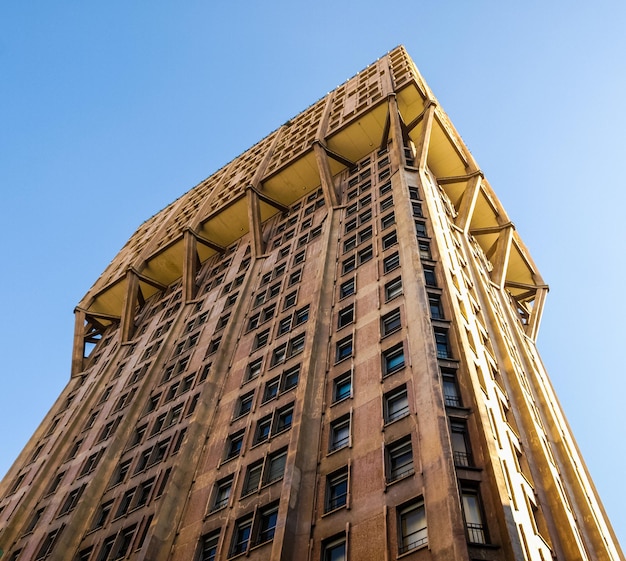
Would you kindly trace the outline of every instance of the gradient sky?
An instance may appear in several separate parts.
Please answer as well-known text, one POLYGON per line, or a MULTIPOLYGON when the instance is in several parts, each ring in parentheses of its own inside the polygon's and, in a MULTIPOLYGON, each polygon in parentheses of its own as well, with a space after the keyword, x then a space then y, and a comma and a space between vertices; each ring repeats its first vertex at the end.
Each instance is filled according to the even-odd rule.
POLYGON ((219 0, 82 2, 32 0, 0 3, 0 284, 0 397, 0 477, 7 471, 69 379, 74 307, 140 223, 397 44, 404 44, 472 152, 511 217, 550 288, 538 344, 560 400, 619 539, 626 546, 626 486, 623 479, 626 450, 620 439, 624 432, 625 367, 618 354, 624 349, 626 308, 622 298, 626 240, 623 215, 626 193, 617 164, 626 162, 626 5, 623 1, 567 2, 430 1, 223 1, 219 0))

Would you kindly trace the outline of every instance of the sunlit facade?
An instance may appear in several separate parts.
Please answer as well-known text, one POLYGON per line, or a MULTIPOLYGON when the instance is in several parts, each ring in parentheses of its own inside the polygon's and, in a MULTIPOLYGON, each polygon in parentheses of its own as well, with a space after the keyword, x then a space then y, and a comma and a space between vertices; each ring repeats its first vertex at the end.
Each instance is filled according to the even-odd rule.
POLYGON ((398 47, 309 107, 140 226, 77 307, 72 369, 68 384, 0 486, 0 559, 103 561, 119 559, 209 561, 232 559, 315 561, 447 560, 615 560, 624 559, 537 353, 535 342, 548 288, 498 198, 402 46, 398 47))

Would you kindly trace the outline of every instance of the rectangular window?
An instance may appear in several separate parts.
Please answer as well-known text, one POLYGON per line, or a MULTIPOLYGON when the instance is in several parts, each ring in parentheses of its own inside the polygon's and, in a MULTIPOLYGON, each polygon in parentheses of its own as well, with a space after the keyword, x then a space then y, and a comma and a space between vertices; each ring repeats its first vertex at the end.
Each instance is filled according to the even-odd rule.
POLYGON ((409 198, 412 200, 420 200, 419 193, 419 191, 417 187, 409 186, 408 191, 409 189, 409 198))
POLYGON ((382 238, 382 246, 383 250, 386 250, 395 245, 398 243, 397 234, 398 233, 394 230, 382 238))
POLYGON ((357 220, 356 218, 352 218, 352 219, 346 222, 344 230, 346 234, 356 229, 357 227, 357 220))
POLYGON ((406 437, 387 446, 387 463, 388 461, 387 481, 392 482, 409 475, 414 472, 412 448, 410 437, 406 437))
POLYGON ((428 266, 424 266, 424 270, 425 282, 427 286, 437 287, 437 283, 435 271, 434 267, 428 266))
POLYGON ((341 284, 340 288, 339 293, 340 298, 344 298, 355 293, 355 279, 353 278, 348 280, 341 284))
POLYGON ((291 340, 289 344, 288 353, 288 359, 295 355, 303 351, 305 342, 305 333, 302 333, 291 340))
POLYGON ((373 255, 373 249, 371 245, 361 250, 357 253, 357 260, 359 265, 360 265, 372 259, 373 255))
POLYGON ((250 543, 252 528, 252 524, 253 520, 251 515, 247 517, 236 521, 233 536, 230 553, 230 557, 244 553, 248 550, 250 543))
POLYGON ((379 188, 379 192, 380 196, 382 196, 387 193, 390 192, 392 188, 391 181, 388 181, 379 188))
POLYGON ((358 243, 360 244, 369 239, 371 239, 373 231, 372 230, 372 226, 369 226, 359 231, 358 236, 358 243))
POLYGON ((399 255, 397 252, 391 255, 390 255, 383 260, 383 273, 387 273, 399 267, 400 263, 399 255))
POLYGON ((489 543, 486 528, 484 521, 484 514, 478 488, 467 486, 463 486, 461 490, 462 508, 464 516, 467 534, 467 539, 469 543, 484 544, 489 543))
POLYGON ((351 397, 352 393, 352 374, 350 371, 343 374, 336 378, 333 382, 333 397, 332 401, 335 402, 351 397))
POLYGON ((401 315, 399 309, 396 309, 384 315, 381 319, 381 335, 384 337, 400 329, 401 327, 401 315))
POLYGON ((389 392, 384 395, 384 410, 385 422, 389 423, 409 415, 409 410, 408 395, 406 385, 404 385, 389 392))
POLYGON ((248 364, 246 372, 246 376, 245 381, 251 380, 259 376, 261 372, 262 366, 262 357, 255 360, 248 364))
POLYGON ((259 511, 258 522, 258 529, 256 533, 255 544, 265 543, 273 539, 278 516, 278 503, 264 508, 259 511))
POLYGON ((267 329, 256 335, 254 344, 253 349, 254 350, 264 347, 267 343, 269 338, 270 331, 271 330, 267 329))
POLYGON ((250 465, 247 469, 243 487, 242 492, 242 497, 250 494, 257 491, 259 487, 261 480, 263 468, 263 461, 260 461, 250 465))
POLYGON ((394 197, 390 196, 380 202, 380 208, 381 212, 383 212, 393 206, 393 198, 394 197))
POLYGON ((343 244, 343 252, 345 253, 350 251, 355 248, 357 244, 356 241, 356 236, 351 236, 351 237, 345 240, 343 244))
POLYGON ((287 309, 295 305, 296 304, 297 296, 297 292, 294 291, 286 296, 284 300, 283 309, 287 309))
POLYGON ((352 335, 341 340, 336 343, 336 351, 335 362, 339 362, 343 360, 352 356, 353 346, 352 335))
POLYGON ((354 320, 354 304, 350 304, 350 305, 343 309, 339 311, 338 316, 338 328, 341 328, 352 323, 354 320))
POLYGON ((418 240, 418 247, 420 258, 426 260, 432 260, 432 256, 429 242, 422 240, 418 240))
POLYGON ((300 282, 302 274, 302 269, 292 272, 290 276, 288 282, 288 286, 291 286, 299 282, 300 282))
POLYGON ((244 432, 243 430, 229 436, 227 440, 226 447, 225 459, 227 460, 238 456, 241 452, 242 447, 243 443, 244 432))
POLYGON ((399 277, 385 284, 384 291, 385 289, 385 301, 389 301, 395 298, 403 293, 402 281, 401 277, 399 277))
POLYGON ((412 202, 411 205, 412 209, 412 213, 414 217, 423 217, 422 205, 420 203, 416 202, 412 202))
POLYGON ((437 353, 437 357, 441 359, 447 359, 452 358, 451 350, 449 344, 448 331, 443 329, 435 329, 434 331, 437 353))
POLYGON ((427 528, 424 504, 423 499, 418 499, 410 504, 406 505, 398 510, 399 548, 399 555, 428 544, 427 528))
POLYGON ((352 271, 356 268, 356 258, 355 256, 351 256, 343 261, 342 264, 342 274, 345 274, 352 271))
POLYGON ((295 266, 305 261, 305 251, 303 250, 295 255, 293 261, 293 266, 295 266))
POLYGON ((215 561, 219 542, 219 537, 220 531, 218 530, 209 534, 202 536, 200 543, 199 554, 198 561, 215 561))
POLYGON ((462 403, 459 389, 455 373, 451 371, 442 371, 444 399, 446 406, 455 407, 461 407, 462 403))
POLYGON ((327 476, 326 483, 325 512, 330 512, 339 508, 346 506, 348 494, 348 484, 349 480, 348 473, 348 468, 347 466, 327 476))
POLYGON ((469 467, 474 465, 469 443, 469 439, 466 422, 461 421, 454 421, 450 423, 451 433, 451 438, 454 461, 456 466, 465 467, 469 467))
POLYGON ((322 561, 347 561, 347 552, 345 536, 342 535, 342 537, 326 541, 322 547, 322 561))
POLYGON ((392 374, 404 368, 405 364, 403 344, 399 344, 386 350, 382 354, 383 362, 382 366, 384 376, 392 374))
POLYGON ((272 367, 285 361, 287 350, 287 343, 279 346, 274 349, 271 360, 270 364, 272 367))
POLYGON ((430 314, 432 319, 444 319, 443 307, 441 300, 441 296, 437 294, 430 294, 429 292, 428 296, 429 302, 430 314))
POLYGON ((281 335, 290 331, 292 319, 290 315, 289 317, 284 318, 279 322, 278 326, 277 335, 281 335))
POLYGON ((240 417, 249 413, 252 407, 254 396, 254 391, 253 391, 239 397, 235 413, 235 418, 240 417))
POLYGON ((342 448, 343 448, 349 445, 350 441, 350 416, 344 416, 334 421, 330 424, 329 453, 342 448))
POLYGON ((395 224, 395 216, 393 212, 392 212, 387 215, 381 218, 381 229, 385 229, 395 224))
POLYGON ((308 320, 309 314, 309 305, 307 305, 307 306, 296 311, 294 315, 294 325, 296 326, 300 325, 304 323, 308 320))
POLYGON ((265 478, 265 483, 268 484, 278 480, 283 477, 286 461, 287 454, 286 450, 282 450, 268 456, 266 473, 265 478))

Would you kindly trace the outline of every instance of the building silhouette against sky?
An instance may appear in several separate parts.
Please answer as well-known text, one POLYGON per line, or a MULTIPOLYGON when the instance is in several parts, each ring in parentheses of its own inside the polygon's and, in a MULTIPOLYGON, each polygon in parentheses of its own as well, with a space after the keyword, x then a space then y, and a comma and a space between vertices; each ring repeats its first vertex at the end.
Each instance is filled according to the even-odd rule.
POLYGON ((534 345, 548 288, 486 179, 403 48, 398 47, 309 107, 140 226, 77 307, 71 379, 3 481, 0 490, 0 545, 3 560, 217 560, 230 559, 318 561, 445 560, 615 560, 624 559, 534 345))

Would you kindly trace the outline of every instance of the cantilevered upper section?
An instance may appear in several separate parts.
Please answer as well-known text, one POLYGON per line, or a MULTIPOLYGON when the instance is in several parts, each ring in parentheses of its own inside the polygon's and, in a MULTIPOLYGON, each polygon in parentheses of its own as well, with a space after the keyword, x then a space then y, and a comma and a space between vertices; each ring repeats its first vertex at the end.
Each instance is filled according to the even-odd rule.
MULTIPOLYGON (((254 197, 261 223, 323 184, 317 153, 324 150, 333 176, 379 147, 386 146, 390 138, 390 111, 398 111, 405 143, 412 147, 415 166, 429 171, 447 195, 455 209, 457 226, 476 238, 493 268, 492 277, 496 286, 507 289, 518 305, 521 316, 538 316, 546 287, 508 217, 471 155, 404 49, 400 45, 302 112, 141 225, 79 304, 78 308, 87 322, 103 327, 123 317, 130 283, 135 281, 140 301, 182 277, 189 258, 189 240, 193 240, 193 259, 201 263, 251 230, 250 193, 254 197)), ((538 321, 536 317, 530 335, 535 337, 538 321)), ((327 195, 327 204, 336 204, 336 197, 327 195)))

